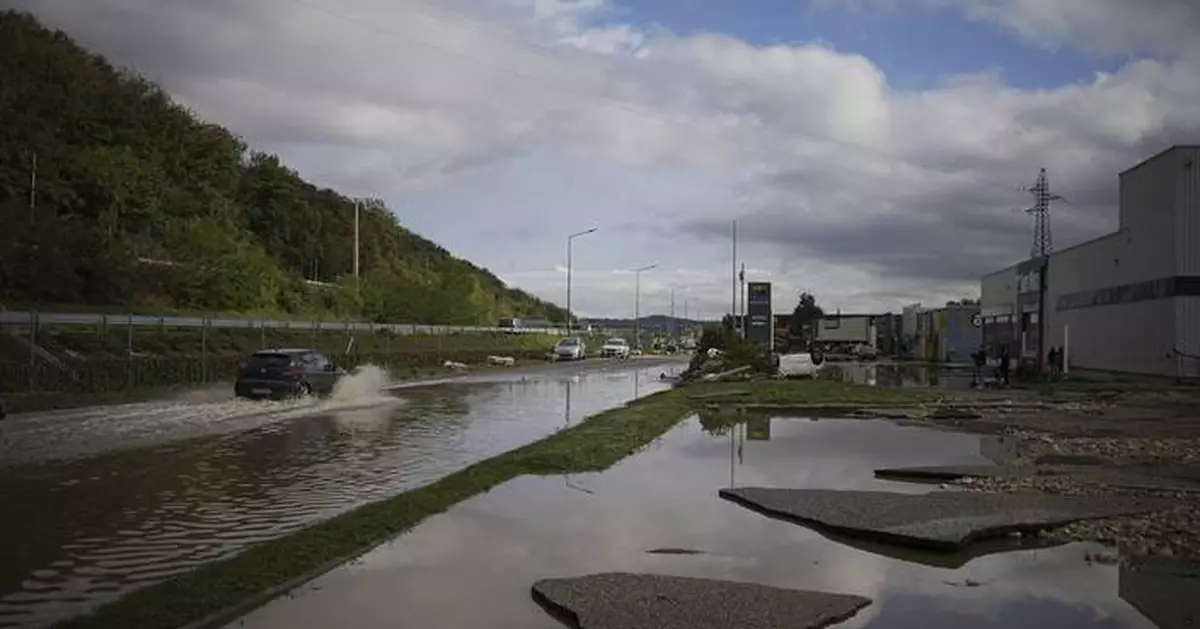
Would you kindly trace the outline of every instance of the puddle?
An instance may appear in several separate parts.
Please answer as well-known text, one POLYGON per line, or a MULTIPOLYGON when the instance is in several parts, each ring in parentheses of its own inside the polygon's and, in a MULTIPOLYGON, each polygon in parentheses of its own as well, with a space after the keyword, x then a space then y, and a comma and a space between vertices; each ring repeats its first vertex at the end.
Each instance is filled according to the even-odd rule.
POLYGON ((820 377, 844 381, 849 383, 891 388, 937 388, 957 390, 965 390, 974 388, 975 374, 974 369, 969 367, 953 368, 919 364, 893 363, 848 363, 827 363, 822 369, 820 377))
POLYGON ((382 499, 427 483, 470 464, 536 440, 595 413, 669 386, 657 379, 662 366, 639 368, 636 363, 571 372, 568 378, 549 370, 542 377, 403 389, 388 404, 340 406, 271 422, 233 434, 221 434, 68 461, 0 467, 0 559, 0 627, 39 627, 84 612, 91 606, 239 551, 251 544, 278 537, 365 503, 382 499))
POLYGON ((642 572, 743 581, 783 587, 863 595, 875 602, 838 628, 1041 627, 1059 629, 1078 627, 1147 628, 1154 626, 1118 595, 1118 567, 1085 562, 1085 556, 1101 549, 1082 544, 990 554, 943 567, 907 560, 900 551, 842 544, 803 527, 762 516, 717 497, 719 488, 752 485, 924 492, 933 487, 874 478, 875 467, 941 464, 979 465, 989 462, 990 446, 979 436, 904 427, 886 421, 774 419, 725 430, 706 430, 692 418, 650 445, 645 451, 600 474, 519 478, 432 518, 410 532, 231 624, 228 629, 298 629, 336 626, 352 614, 355 626, 365 629, 402 626, 562 628, 531 599, 530 587, 537 579, 607 572, 642 572))

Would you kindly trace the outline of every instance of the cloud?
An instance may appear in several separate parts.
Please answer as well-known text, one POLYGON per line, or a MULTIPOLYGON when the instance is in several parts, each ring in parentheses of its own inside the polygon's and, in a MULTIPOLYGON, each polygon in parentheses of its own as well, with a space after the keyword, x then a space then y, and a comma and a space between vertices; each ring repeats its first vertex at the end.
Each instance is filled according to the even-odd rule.
POLYGON ((729 304, 730 222, 740 219, 740 256, 776 285, 776 309, 789 310, 797 290, 814 290, 826 306, 854 310, 895 310, 908 301, 936 302, 977 293, 979 275, 1022 258, 1031 243, 1028 192, 1040 167, 1048 168, 1053 189, 1070 201, 1053 206, 1054 241, 1062 247, 1103 233, 1116 225, 1116 173, 1171 144, 1197 140, 1200 74, 1194 35, 1200 24, 1194 2, 1156 0, 1154 10, 1116 0, 889 0, 894 9, 941 7, 1006 28, 1039 47, 1072 46, 1095 54, 1131 56, 1118 70, 1075 84, 1035 91, 1013 88, 997 72, 954 77, 923 91, 897 89, 872 60, 818 43, 759 45, 712 32, 685 36, 631 22, 618 4, 604 0, 494 0, 488 2, 264 0, 258 2, 161 0, 19 0, 15 3, 121 64, 138 66, 201 115, 234 129, 256 147, 276 152, 320 184, 389 200, 401 221, 521 287, 562 303, 566 234, 597 224, 602 231, 576 249, 574 306, 588 316, 632 314, 631 279, 618 271, 654 261, 664 270, 643 277, 643 311, 665 311, 671 287, 694 296, 692 308, 715 316, 729 304))

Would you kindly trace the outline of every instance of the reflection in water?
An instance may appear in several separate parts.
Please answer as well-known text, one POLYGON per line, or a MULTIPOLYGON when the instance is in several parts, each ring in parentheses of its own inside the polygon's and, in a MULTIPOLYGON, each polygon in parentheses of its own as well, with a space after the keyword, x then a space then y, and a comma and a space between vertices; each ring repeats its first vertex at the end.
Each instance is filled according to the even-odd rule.
MULTIPOLYGON (((230 556, 251 544, 275 538, 367 502, 379 500, 427 483, 470 464, 530 442, 563 427, 565 405, 567 422, 623 403, 632 397, 628 380, 611 371, 582 373, 577 382, 563 383, 545 379, 404 389, 390 404, 303 416, 244 431, 47 465, 23 465, 0 468, 0 505, 21 505, 21 509, 0 509, 0 627, 34 627, 79 613, 93 605, 214 560, 230 556)), ((648 393, 666 385, 640 387, 648 393)))
POLYGON ((1120 596, 1143 614, 1154 621, 1160 629, 1195 629, 1200 623, 1200 563, 1156 557, 1136 557, 1126 559, 1121 565, 1119 575, 1119 588, 1120 596))
POLYGON ((971 389, 975 371, 968 369, 939 367, 935 365, 900 363, 868 363, 827 363, 820 372, 820 377, 865 385, 891 388, 912 387, 937 387, 955 389, 971 389))
POLYGON ((1116 567, 1087 563, 1082 558, 1097 547, 1078 545, 988 555, 957 566, 935 567, 838 543, 801 526, 771 519, 716 498, 718 489, 728 482, 726 465, 732 464, 742 485, 925 491, 929 488, 874 479, 875 466, 982 463, 977 437, 860 420, 772 419, 769 440, 744 439, 740 463, 736 454, 739 438, 732 428, 715 437, 690 420, 667 434, 659 448, 647 450, 602 473, 585 475, 590 493, 569 490, 554 478, 522 477, 470 499, 289 596, 277 600, 230 625, 242 629, 314 629, 343 624, 350 609, 357 629, 392 628, 401 617, 407 626, 558 629, 562 626, 529 598, 529 586, 537 579, 613 571, 644 572, 755 582, 774 586, 860 594, 875 602, 838 629, 1008 627, 1149 629, 1150 623, 1116 596, 1116 567), (685 549, 699 553, 650 553, 661 548, 685 549))

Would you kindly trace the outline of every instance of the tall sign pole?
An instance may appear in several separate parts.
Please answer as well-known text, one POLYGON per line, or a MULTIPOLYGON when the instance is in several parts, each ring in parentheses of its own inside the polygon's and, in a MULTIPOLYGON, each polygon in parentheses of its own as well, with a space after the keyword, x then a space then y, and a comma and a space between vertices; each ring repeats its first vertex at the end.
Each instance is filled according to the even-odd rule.
POLYGON ((732 247, 731 270, 731 305, 730 310, 731 324, 736 331, 737 325, 737 226, 737 219, 732 222, 732 247))

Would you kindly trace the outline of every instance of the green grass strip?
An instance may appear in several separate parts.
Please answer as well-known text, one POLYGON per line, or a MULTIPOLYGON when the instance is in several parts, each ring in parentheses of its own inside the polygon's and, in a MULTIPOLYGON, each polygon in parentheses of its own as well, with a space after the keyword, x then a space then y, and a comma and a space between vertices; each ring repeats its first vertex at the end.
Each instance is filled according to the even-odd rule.
POLYGON ((778 403, 918 403, 931 396, 923 391, 891 390, 823 381, 798 382, 702 383, 654 394, 590 417, 581 423, 533 443, 467 467, 436 482, 379 502, 365 505, 295 533, 251 547, 229 559, 208 564, 176 578, 144 588, 103 607, 91 614, 54 625, 61 629, 133 628, 146 629, 219 626, 288 590, 363 553, 460 502, 521 475, 580 473, 604 470, 670 429, 698 405, 693 396, 706 393, 738 399, 778 403))

